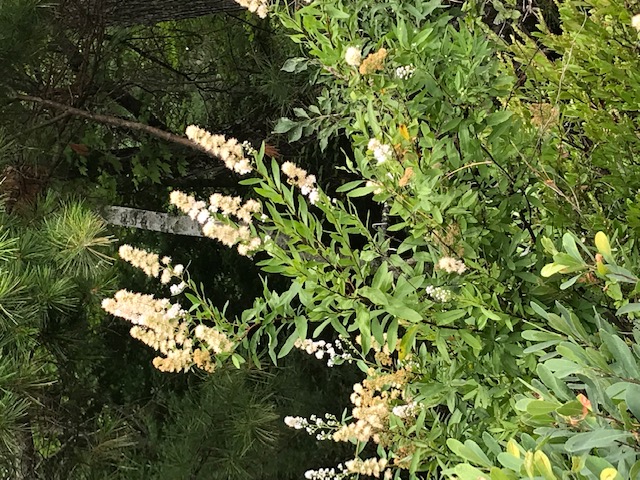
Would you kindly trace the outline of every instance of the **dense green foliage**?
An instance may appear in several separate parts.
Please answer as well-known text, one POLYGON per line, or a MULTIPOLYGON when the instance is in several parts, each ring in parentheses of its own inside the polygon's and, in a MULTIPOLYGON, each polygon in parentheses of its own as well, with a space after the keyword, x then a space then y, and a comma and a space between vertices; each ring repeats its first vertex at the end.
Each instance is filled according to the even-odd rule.
MULTIPOLYGON (((104 459, 45 445, 65 438, 32 418, 37 406, 28 390, 55 391, 41 383, 57 379, 62 400, 81 405, 65 388, 58 359, 69 358, 61 324, 96 328, 110 321, 95 310, 95 293, 112 294, 93 263, 105 260, 84 240, 102 235, 95 219, 73 206, 52 217, 41 214, 19 233, 5 235, 6 294, 0 302, 7 319, 19 318, 2 350, 0 432, 9 466, 23 468, 24 458, 62 459, 53 472, 87 478, 290 478, 309 468, 334 467, 333 471, 307 470, 307 478, 450 478, 465 479, 640 479, 640 356, 638 252, 638 35, 634 7, 618 1, 569 1, 535 10, 509 2, 314 0, 273 6, 270 20, 205 18, 135 27, 101 26, 100 32, 75 29, 45 9, 23 31, 35 41, 23 52, 0 51, 0 62, 11 74, 3 81, 7 132, 23 121, 39 133, 19 142, 19 132, 5 142, 4 162, 20 157, 20 173, 41 166, 66 189, 73 184, 134 206, 163 205, 168 186, 179 186, 195 196, 172 197, 172 203, 203 225, 204 234, 237 248, 244 263, 220 248, 202 254, 206 239, 193 243, 159 240, 148 243, 174 260, 120 251, 125 259, 163 282, 155 286, 142 276, 127 279, 127 288, 153 290, 155 298, 126 293, 104 302, 106 310, 135 324, 130 333, 159 352, 153 363, 165 371, 204 369, 210 376, 163 377, 136 363, 135 344, 128 344, 121 388, 108 366, 98 375, 87 360, 82 378, 110 388, 114 403, 83 413, 108 448, 104 459), (152 139, 143 128, 128 135, 105 124, 70 122, 33 109, 35 95, 178 133, 193 122, 248 143, 239 154, 252 168, 243 179, 202 154, 204 149, 228 162, 235 143, 223 146, 192 127, 193 152, 177 140, 173 146, 152 139), (285 415, 287 425, 314 435, 299 450, 291 447, 281 421, 285 415), (213 187, 241 198, 195 203, 213 187), (25 261, 14 253, 18 241, 43 254, 25 261), (245 278, 250 261, 263 272, 261 289, 245 278), (207 169, 217 180, 204 184, 182 180, 207 169), (42 50, 35 33, 55 40, 55 54, 42 50), (335 442, 313 463, 309 458, 321 440, 335 442), (274 133, 283 135, 278 153, 267 131, 277 115, 274 133), (242 212, 238 205, 251 197, 261 203, 242 212), (36 455, 26 455, 23 441, 31 437, 36 455), (54 140, 59 149, 50 157, 41 154, 54 140), (353 444, 350 460, 336 444, 353 444), (120 424, 114 404, 130 413, 120 424), (140 188, 151 183, 161 187, 139 196, 140 188), (314 355, 306 364, 294 349, 314 355), (58 81, 49 86, 40 70, 58 81)), ((4 6, 0 24, 43 5, 11 2, 4 6)), ((24 193, 9 204, 22 206, 24 193)))

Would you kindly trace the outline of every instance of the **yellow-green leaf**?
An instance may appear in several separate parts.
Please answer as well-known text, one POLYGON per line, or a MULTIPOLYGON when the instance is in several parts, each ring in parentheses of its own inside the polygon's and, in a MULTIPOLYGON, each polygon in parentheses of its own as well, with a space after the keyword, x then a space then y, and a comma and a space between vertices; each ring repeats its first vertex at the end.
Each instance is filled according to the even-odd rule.
POLYGON ((566 269, 569 268, 567 265, 559 264, 555 263, 551 263, 544 266, 541 271, 541 275, 544 277, 549 277, 566 269))
POLYGON ((605 256, 611 255, 611 249, 608 238, 604 232, 600 231, 595 235, 595 243, 596 247, 601 254, 605 256))

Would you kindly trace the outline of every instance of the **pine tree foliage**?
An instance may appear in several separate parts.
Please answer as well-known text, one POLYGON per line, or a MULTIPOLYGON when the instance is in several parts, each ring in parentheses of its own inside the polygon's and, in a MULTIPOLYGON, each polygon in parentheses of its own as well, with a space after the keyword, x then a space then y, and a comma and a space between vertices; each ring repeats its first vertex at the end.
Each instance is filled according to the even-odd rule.
POLYGON ((97 294, 111 274, 106 250, 111 240, 105 236, 102 220, 79 202, 62 202, 53 195, 40 200, 22 216, 0 212, 0 384, 0 478, 73 478, 61 473, 82 470, 81 466, 122 447, 128 437, 122 432, 122 423, 105 414, 100 418, 85 412, 93 421, 87 430, 78 432, 80 424, 72 425, 65 416, 74 409, 69 409, 74 384, 78 385, 79 372, 74 372, 74 363, 82 354, 82 336, 77 334, 87 329, 92 309, 96 312, 99 304, 97 294), (68 465, 68 460, 88 453, 94 458, 68 465), (114 424, 109 428, 97 427, 96 422, 114 424), (65 461, 60 461, 63 456, 55 456, 64 451, 65 461))

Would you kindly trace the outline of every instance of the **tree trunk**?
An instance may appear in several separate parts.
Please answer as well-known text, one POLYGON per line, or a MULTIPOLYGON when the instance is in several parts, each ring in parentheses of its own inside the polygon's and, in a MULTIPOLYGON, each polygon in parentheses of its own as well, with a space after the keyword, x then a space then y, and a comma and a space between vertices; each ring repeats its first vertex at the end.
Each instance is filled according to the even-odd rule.
POLYGON ((152 25, 165 21, 186 19, 224 12, 235 12, 245 10, 233 0, 71 0, 72 8, 68 10, 72 16, 85 21, 89 18, 102 25, 126 27, 136 25, 152 25))
POLYGON ((165 213, 118 206, 108 206, 103 209, 101 214, 105 221, 110 224, 120 226, 173 234, 199 237, 203 237, 199 224, 185 215, 173 215, 165 213))

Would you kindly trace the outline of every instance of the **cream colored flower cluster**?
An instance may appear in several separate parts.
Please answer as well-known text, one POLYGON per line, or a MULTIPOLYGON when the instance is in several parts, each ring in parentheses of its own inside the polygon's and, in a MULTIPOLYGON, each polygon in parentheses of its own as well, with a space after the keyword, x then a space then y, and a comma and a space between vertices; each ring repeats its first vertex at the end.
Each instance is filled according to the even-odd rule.
POLYGON ((314 355, 316 358, 321 360, 327 357, 327 366, 332 367, 337 363, 341 364, 345 362, 350 363, 353 361, 353 356, 349 353, 344 351, 343 343, 340 339, 335 339, 335 344, 330 342, 326 342, 323 340, 314 341, 310 339, 297 339, 294 345, 294 347, 304 351, 310 355, 314 355))
POLYGON ((145 295, 124 290, 120 290, 111 298, 103 300, 102 308, 109 313, 127 320, 134 324, 130 331, 131 336, 150 346, 166 357, 156 357, 153 361, 155 367, 163 371, 177 371, 188 370, 192 364, 191 355, 191 341, 186 338, 187 327, 183 320, 185 312, 181 308, 179 304, 171 304, 168 299, 157 299, 150 295, 145 295))
POLYGON ((266 18, 268 11, 268 1, 264 0, 234 0, 239 4, 245 8, 246 8, 251 12, 257 14, 261 18, 266 18))
POLYGON ((160 260, 157 254, 133 247, 126 244, 119 247, 119 253, 118 251, 120 257, 135 267, 140 269, 147 275, 151 277, 157 278, 160 273, 160 260))
POLYGON ((217 354, 229 352, 233 349, 233 344, 225 334, 213 328, 200 324, 194 330, 195 337, 207 344, 210 350, 217 354))
MULTIPOLYGON (((391 356, 391 352, 388 345, 387 340, 387 333, 384 333, 383 336, 384 344, 382 345, 379 344, 373 335, 370 338, 370 346, 374 353, 374 357, 378 364, 384 366, 391 366, 393 362, 391 356)), ((362 340, 361 335, 357 335, 355 340, 358 345, 362 346, 362 340)))
POLYGON ((201 128, 191 124, 186 130, 186 134, 188 138, 202 147, 209 153, 222 159, 228 169, 242 175, 252 172, 252 169, 249 160, 245 157, 242 145, 234 138, 227 139, 222 135, 214 135, 201 128))
POLYGON ((164 356, 154 357, 153 364, 157 369, 166 372, 174 372, 187 371, 194 365, 206 371, 212 372, 215 368, 215 363, 212 359, 209 349, 215 353, 226 352, 232 350, 233 344, 225 334, 203 326, 196 327, 194 335, 209 347, 208 348, 196 347, 190 335, 189 327, 185 319, 186 313, 179 304, 173 304, 167 299, 157 299, 152 295, 143 294, 120 290, 111 298, 103 300, 102 308, 109 313, 127 320, 133 324, 130 333, 132 337, 137 339, 156 350, 164 356))
POLYGON ((345 466, 349 472, 365 475, 373 476, 379 478, 381 473, 385 470, 387 463, 386 459, 371 458, 364 460, 357 458, 356 459, 345 462, 345 466))
POLYGON ((240 197, 225 196, 218 193, 211 195, 208 208, 206 203, 202 201, 197 201, 194 197, 179 191, 172 191, 170 195, 170 202, 193 219, 202 224, 202 231, 205 236, 219 241, 225 245, 231 247, 237 244, 238 253, 245 256, 258 249, 262 243, 259 237, 252 237, 248 224, 253 221, 253 214, 261 212, 261 204, 252 199, 242 204, 240 197), (211 213, 218 213, 225 217, 234 216, 245 224, 237 226, 219 221, 212 217, 211 213))
MULTIPOLYGON (((119 256, 124 260, 130 263, 134 266, 144 271, 148 276, 156 278, 160 275, 160 282, 165 285, 169 283, 173 277, 178 277, 180 280, 184 269, 183 265, 179 264, 174 267, 171 264, 171 258, 166 256, 160 259, 157 254, 125 244, 119 248, 119 256)), ((170 287, 171 295, 176 295, 182 292, 187 286, 184 281, 180 281, 179 283, 170 287)))
POLYGON ((362 56, 361 48, 358 46, 351 46, 346 49, 345 55, 345 61, 348 65, 352 66, 357 67, 361 64, 362 56))
POLYGON ((393 410, 391 404, 402 397, 402 388, 407 380, 407 372, 403 369, 390 373, 376 375, 374 370, 370 369, 368 377, 361 383, 355 384, 350 399, 353 405, 352 415, 356 422, 342 426, 333 436, 333 441, 349 441, 353 439, 363 442, 372 440, 376 443, 384 445, 387 441, 384 434, 387 430, 389 413, 393 410))
POLYGON ((381 164, 392 158, 393 154, 393 150, 391 146, 386 144, 383 144, 378 140, 374 138, 371 138, 368 143, 368 150, 372 151, 375 158, 378 164, 381 164))
POLYGON ((302 194, 308 197, 311 204, 315 204, 319 198, 319 192, 317 187, 315 184, 317 178, 313 175, 308 175, 306 171, 291 162, 284 162, 281 167, 282 172, 288 177, 288 183, 300 188, 302 194))
POLYGON ((461 274, 466 271, 466 267, 464 263, 460 260, 456 259, 452 257, 441 257, 436 265, 436 269, 443 270, 448 273, 454 273, 461 274))
POLYGON ((261 212, 262 208, 261 204, 257 201, 253 199, 249 199, 243 205, 241 197, 235 197, 225 196, 215 192, 210 198, 210 205, 209 210, 215 213, 220 212, 224 217, 234 216, 246 224, 252 223, 253 219, 253 214, 261 212))
POLYGON ((427 294, 433 299, 439 302, 444 303, 450 301, 453 296, 452 292, 446 288, 429 285, 425 290, 427 294))

